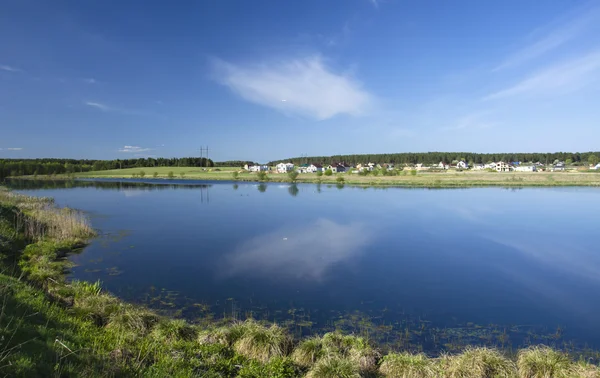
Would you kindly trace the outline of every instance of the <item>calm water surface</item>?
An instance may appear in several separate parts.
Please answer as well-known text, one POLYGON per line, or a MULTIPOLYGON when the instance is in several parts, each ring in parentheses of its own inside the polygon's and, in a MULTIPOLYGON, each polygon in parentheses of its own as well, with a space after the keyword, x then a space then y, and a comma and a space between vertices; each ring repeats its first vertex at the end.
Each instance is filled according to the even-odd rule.
POLYGON ((380 341, 431 350, 450 349, 462 343, 516 346, 534 342, 600 347, 600 249, 598 245, 598 221, 600 217, 600 188, 519 189, 483 188, 452 190, 354 188, 319 185, 184 182, 188 185, 151 185, 152 180, 118 181, 63 183, 12 183, 25 194, 54 197, 58 204, 78 208, 90 214, 92 224, 103 234, 80 254, 70 257, 77 265, 72 272, 72 278, 103 282, 105 288, 127 299, 148 304, 187 317, 252 317, 283 322, 299 333, 338 328, 369 334, 380 341))

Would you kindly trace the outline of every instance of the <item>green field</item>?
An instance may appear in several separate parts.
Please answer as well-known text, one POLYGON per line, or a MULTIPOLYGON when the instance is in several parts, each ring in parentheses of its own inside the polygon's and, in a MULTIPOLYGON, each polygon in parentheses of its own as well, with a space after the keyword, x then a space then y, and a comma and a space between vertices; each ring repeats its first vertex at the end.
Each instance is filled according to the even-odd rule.
MULTIPOLYGON (((440 172, 418 171, 415 176, 406 171, 400 172, 395 176, 369 175, 365 176, 349 173, 342 173, 330 176, 318 176, 314 174, 299 174, 295 181, 299 183, 329 183, 374 186, 442 187, 500 186, 600 186, 600 174, 588 172, 512 172, 508 173, 463 171, 463 172, 450 170, 440 172)), ((173 172, 173 178, 180 179, 213 180, 234 180, 233 175, 234 170, 238 172, 237 181, 258 181, 257 174, 244 171, 235 167, 208 168, 204 169, 196 167, 158 167, 154 168, 133 168, 103 171, 95 171, 75 174, 77 178, 126 178, 139 177, 140 172, 144 171, 144 178, 153 178, 155 172, 157 178, 169 178, 169 172, 173 172)), ((291 181, 287 174, 281 174, 269 172, 265 181, 274 182, 287 182, 291 181)))

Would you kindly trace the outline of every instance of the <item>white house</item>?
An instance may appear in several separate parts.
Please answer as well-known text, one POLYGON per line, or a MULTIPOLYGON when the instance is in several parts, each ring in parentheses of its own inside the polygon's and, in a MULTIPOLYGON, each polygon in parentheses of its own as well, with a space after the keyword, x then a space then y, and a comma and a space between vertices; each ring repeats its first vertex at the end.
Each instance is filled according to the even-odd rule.
POLYGON ((441 162, 438 164, 438 168, 441 169, 449 169, 449 165, 443 162, 441 162))
POLYGON ((248 170, 252 172, 268 171, 268 169, 269 169, 267 165, 253 165, 248 167, 248 170))
POLYGON ((276 165, 276 171, 279 173, 285 173, 293 171, 294 167, 294 164, 290 163, 280 163, 276 165))
POLYGON ((600 163, 596 165, 593 169, 600 170, 600 163))
POLYGON ((496 165, 498 165, 494 162, 486 164, 485 164, 484 168, 487 169, 496 169, 496 165))
POLYGON ((307 173, 314 173, 323 171, 323 167, 319 164, 310 164, 306 169, 307 173))
POLYGON ((495 169, 499 172, 506 172, 513 171, 513 166, 507 163, 501 161, 501 162, 496 163, 495 169))
POLYGON ((564 162, 559 162, 553 166, 552 170, 555 171, 565 171, 566 168, 564 162))
POLYGON ((461 160, 461 161, 458 162, 456 166, 457 169, 468 169, 469 167, 468 163, 465 162, 461 160))
POLYGON ((521 172, 536 172, 537 170, 536 166, 534 165, 520 165, 514 169, 516 170, 514 171, 521 172))
POLYGON ((485 169, 485 166, 482 164, 474 164, 473 169, 476 170, 481 170, 485 169))

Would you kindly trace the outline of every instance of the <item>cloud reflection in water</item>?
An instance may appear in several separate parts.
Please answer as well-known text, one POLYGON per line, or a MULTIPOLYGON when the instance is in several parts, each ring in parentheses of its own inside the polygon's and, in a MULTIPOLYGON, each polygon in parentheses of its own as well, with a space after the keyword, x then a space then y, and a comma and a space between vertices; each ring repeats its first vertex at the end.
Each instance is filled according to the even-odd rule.
POLYGON ((235 251, 225 258, 224 276, 232 276, 242 274, 273 275, 318 280, 323 279, 328 269, 336 265, 360 254, 371 238, 371 233, 359 223, 340 224, 327 219, 318 219, 312 223, 298 227, 285 227, 272 232, 261 235, 247 241, 238 246, 235 251))

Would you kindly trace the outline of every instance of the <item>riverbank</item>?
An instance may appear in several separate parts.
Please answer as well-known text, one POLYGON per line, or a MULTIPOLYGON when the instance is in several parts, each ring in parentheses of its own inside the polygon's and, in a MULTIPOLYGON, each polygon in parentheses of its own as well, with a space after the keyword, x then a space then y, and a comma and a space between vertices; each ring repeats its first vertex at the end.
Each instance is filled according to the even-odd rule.
POLYGON ((279 326, 252 321, 234 322, 226 320, 208 325, 191 324, 185 321, 167 318, 145 308, 126 303, 103 291, 100 283, 68 282, 63 273, 70 267, 65 256, 86 243, 95 233, 84 215, 74 210, 56 208, 51 199, 24 196, 0 189, 0 246, 3 257, 3 268, 0 277, 0 292, 4 302, 0 323, 0 374, 10 376, 134 376, 273 377, 488 377, 545 376, 592 377, 600 374, 597 367, 575 362, 565 354, 546 348, 534 348, 507 355, 491 349, 471 348, 460 354, 433 358, 400 352, 385 355, 363 337, 334 332, 303 340, 294 340, 287 330, 279 326))
MULTIPOLYGON (((479 171, 458 171, 450 170, 437 172, 429 171, 405 171, 397 172, 392 176, 386 176, 369 174, 364 176, 350 173, 342 173, 329 176, 313 174, 300 174, 292 181, 300 183, 346 184, 360 186, 383 186, 439 188, 468 187, 541 187, 570 186, 600 186, 600 174, 593 172, 509 172, 503 173, 479 171)), ((69 176, 65 175, 49 176, 25 176, 20 178, 54 179, 75 178, 135 178, 178 179, 238 181, 291 182, 291 178, 286 174, 269 173, 261 179, 257 174, 248 172, 234 168, 223 168, 205 169, 190 167, 158 167, 156 168, 136 168, 117 170, 77 173, 69 176)))

